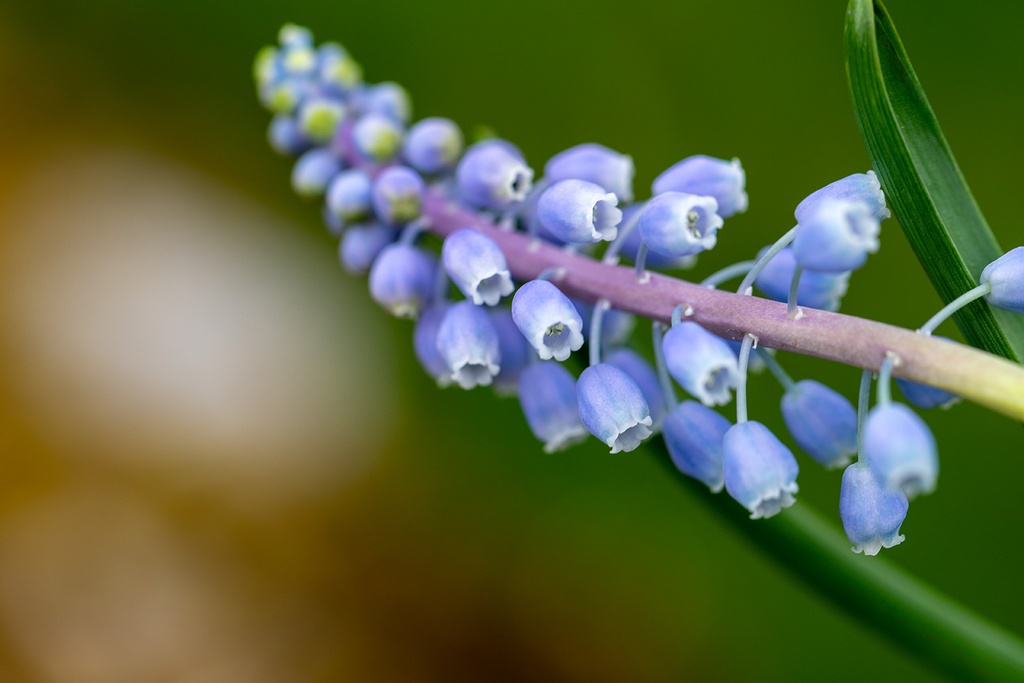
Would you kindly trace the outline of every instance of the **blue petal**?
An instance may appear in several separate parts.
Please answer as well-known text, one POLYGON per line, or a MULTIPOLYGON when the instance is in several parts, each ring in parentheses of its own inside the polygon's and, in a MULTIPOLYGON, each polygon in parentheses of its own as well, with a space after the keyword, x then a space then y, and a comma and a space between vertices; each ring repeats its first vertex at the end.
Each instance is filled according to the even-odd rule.
POLYGON ((713 197, 674 192, 665 192, 654 197, 643 209, 637 226, 643 240, 651 251, 670 257, 682 257, 696 254, 714 247, 717 240, 717 232, 724 222, 718 214, 718 203, 713 197))
POLYGON ((342 168, 342 162, 329 151, 321 148, 315 148, 304 153, 297 160, 293 168, 291 179, 293 188, 299 195, 312 197, 322 194, 330 181, 342 168))
MULTIPOLYGON (((490 310, 491 319, 498 334, 501 363, 500 371, 494 380, 494 388, 499 394, 510 395, 516 392, 520 375, 531 360, 532 350, 514 323, 509 310, 504 308, 496 308, 490 310)), ((573 399, 575 405, 574 380, 572 381, 573 399)))
POLYGON ((605 362, 585 369, 577 382, 577 396, 581 420, 588 431, 611 448, 611 453, 632 451, 646 438, 651 435, 652 420, 647 404, 639 387, 625 372, 605 362))
POLYGON ((878 251, 879 246, 878 234, 880 229, 878 219, 872 215, 868 205, 861 200, 827 199, 815 205, 814 210, 806 214, 798 224, 792 247, 797 263, 806 270, 836 273, 855 270, 865 264, 868 254, 878 251))
POLYGON ((339 255, 342 265, 347 272, 359 275, 369 272, 373 263, 384 248, 396 240, 398 232, 394 227, 377 224, 350 226, 342 235, 339 247, 339 255))
POLYGON ((519 398, 524 415, 531 430, 536 437, 545 443, 544 450, 548 453, 564 449, 587 438, 587 432, 580 419, 580 413, 577 401, 576 382, 572 375, 560 364, 553 362, 537 362, 529 365, 521 372, 519 380, 519 398))
POLYGON ((410 128, 404 142, 403 154, 407 162, 413 167, 426 174, 436 174, 453 168, 458 160, 463 148, 463 136, 458 126, 450 119, 438 117, 422 119, 410 128))
POLYGON ((723 471, 725 487, 729 494, 751 512, 751 519, 769 518, 795 502, 793 495, 799 491, 796 483, 799 467, 791 451, 761 423, 749 421, 734 425, 727 431, 723 443, 723 471))
POLYGON ((495 376, 499 373, 501 360, 498 334, 490 317, 486 311, 467 300, 450 305, 439 326, 436 339, 438 351, 445 361, 451 374, 452 379, 464 389, 470 389, 476 386, 491 384, 495 376))
POLYGON ((433 377, 439 386, 444 387, 451 383, 451 372, 444 357, 440 353, 437 346, 437 334, 439 327, 447 312, 449 306, 446 302, 426 308, 418 318, 415 325, 413 338, 415 355, 426 372, 433 377))
POLYGON ((795 216, 798 222, 802 222, 815 211, 818 205, 825 201, 832 200, 839 200, 862 201, 868 205, 870 212, 877 220, 881 221, 890 216, 890 212, 886 207, 885 198, 878 180, 873 170, 866 173, 857 173, 836 181, 812 193, 799 203, 795 211, 795 216))
POLYGON ((876 555, 881 548, 890 548, 902 542, 904 538, 899 532, 908 510, 908 499, 900 489, 890 489, 883 487, 869 469, 861 464, 851 464, 843 474, 840 496, 840 513, 846 534, 853 546, 853 552, 876 555))
POLYGON ((369 215, 372 208, 372 192, 373 182, 369 174, 360 169, 350 169, 338 173, 333 179, 327 189, 325 200, 329 212, 345 223, 356 222, 364 219, 369 215))
POLYGON ((422 178, 412 169, 402 166, 393 166, 382 171, 375 180, 372 191, 372 200, 375 213, 382 222, 393 225, 401 225, 411 222, 420 216, 425 188, 422 178))
POLYGON ((682 160, 665 171, 656 178, 652 186, 652 192, 656 195, 668 192, 681 192, 689 194, 714 197, 718 206, 718 213, 723 219, 747 210, 748 200, 745 190, 745 174, 738 159, 727 161, 703 155, 695 155, 682 160))
POLYGON ((723 472, 723 440, 732 423, 716 412, 694 401, 684 401, 667 415, 663 424, 663 436, 673 462, 680 471, 703 482, 714 492, 720 491, 724 485, 723 472))
MULTIPOLYGON (((842 297, 847 293, 850 272, 828 273, 812 271, 803 271, 798 290, 798 304, 806 307, 830 311, 838 311, 842 297)), ((796 264, 796 258, 791 248, 786 247, 770 260, 758 276, 755 283, 759 290, 771 299, 784 302, 788 301, 789 291, 796 264)), ((759 257, 767 248, 758 253, 759 257)))
POLYGON ((617 198, 613 193, 607 192, 600 186, 586 181, 570 179, 559 181, 550 186, 540 197, 537 206, 537 218, 543 227, 559 238, 567 242, 592 243, 615 238, 622 213, 617 207, 617 198))
POLYGON ((656 431, 660 428, 666 409, 665 400, 659 379, 653 367, 646 360, 630 348, 619 348, 605 355, 605 362, 618 368, 630 376, 640 389, 647 403, 652 420, 652 431, 656 431))
POLYGON ((403 137, 403 131, 400 125, 390 117, 380 114, 369 113, 360 117, 354 124, 351 130, 351 142, 358 157, 364 161, 379 164, 383 164, 395 159, 401 148, 403 137))
POLYGON ((905 398, 916 407, 924 409, 939 408, 948 408, 960 401, 960 397, 944 390, 897 377, 896 381, 905 398))
POLYGON ((837 468, 846 465, 857 450, 857 411, 845 397, 815 380, 803 380, 798 382, 783 395, 781 406, 784 419, 796 443, 819 463, 829 468, 837 468))
POLYGON ((562 362, 583 345, 582 319, 568 298, 551 282, 544 280, 534 280, 521 286, 512 300, 512 315, 516 325, 530 344, 534 347, 542 360, 554 359, 562 362))
POLYGON ((684 389, 707 406, 721 405, 731 401, 731 389, 735 387, 739 378, 737 358, 725 341, 707 331, 695 322, 681 322, 668 330, 663 338, 663 348, 669 372, 684 389))
POLYGON ((415 318, 433 296, 437 265, 433 256, 413 246, 398 243, 389 245, 382 250, 370 269, 369 284, 372 298, 395 316, 415 318))
POLYGON ((615 194, 618 199, 625 202, 633 201, 632 183, 634 174, 633 159, 628 155, 621 154, 602 145, 594 143, 586 143, 569 148, 551 158, 545 166, 544 177, 550 183, 571 179, 586 181, 598 185, 606 191, 615 194))
POLYGON ((921 493, 929 493, 935 489, 938 472, 938 457, 934 438, 923 420, 905 405, 893 403, 886 405, 879 405, 872 409, 865 424, 863 448, 871 470, 882 485, 891 489, 901 489, 911 499, 921 493))
POLYGON ((502 210, 524 200, 531 187, 533 172, 525 163, 521 154, 515 146, 503 140, 491 139, 476 143, 467 149, 456 169, 456 178, 459 191, 462 197, 473 206, 484 209, 502 210))
POLYGON ((1016 247, 986 266, 981 275, 980 283, 990 283, 992 290, 985 298, 991 305, 1017 313, 1024 313, 1024 247, 1016 247))
POLYGON ((485 304, 491 306, 496 305, 502 297, 512 293, 514 288, 503 252, 494 240, 479 232, 470 228, 464 228, 449 234, 445 239, 442 250, 442 258, 446 271, 464 295, 478 305, 485 304))

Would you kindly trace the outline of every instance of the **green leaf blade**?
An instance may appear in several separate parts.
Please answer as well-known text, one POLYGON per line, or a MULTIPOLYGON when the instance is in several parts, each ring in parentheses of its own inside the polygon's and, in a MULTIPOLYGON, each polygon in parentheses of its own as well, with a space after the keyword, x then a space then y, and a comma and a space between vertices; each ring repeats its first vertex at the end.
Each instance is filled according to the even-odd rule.
MULTIPOLYGON (((867 149, 891 207, 918 258, 943 301, 948 302, 975 286, 984 267, 1003 252, 979 209, 950 150, 887 11, 878 0, 850 0, 846 25, 847 71, 857 120, 867 149)), ((970 344, 1018 362, 1024 357, 1024 317, 992 308, 981 299, 967 306, 953 318, 970 344)))

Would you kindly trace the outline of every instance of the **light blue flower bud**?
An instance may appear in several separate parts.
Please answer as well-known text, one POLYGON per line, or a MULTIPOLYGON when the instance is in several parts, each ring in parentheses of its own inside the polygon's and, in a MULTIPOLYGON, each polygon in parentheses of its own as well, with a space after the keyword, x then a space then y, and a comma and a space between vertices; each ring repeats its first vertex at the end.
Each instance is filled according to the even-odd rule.
POLYGON ((263 89, 279 77, 280 73, 279 65, 280 53, 276 47, 268 45, 263 47, 257 52, 253 65, 253 77, 258 89, 263 89))
POLYGON ((618 368, 626 373, 639 387, 647 403, 652 422, 652 432, 660 429, 666 410, 666 403, 659 379, 653 367, 641 355, 629 348, 619 348, 612 351, 605 356, 605 362, 618 368))
POLYGON ((705 483, 716 494, 723 488, 723 440, 732 423, 713 410, 693 401, 683 401, 665 417, 663 428, 663 436, 673 462, 680 471, 705 483))
MULTIPOLYGON (((850 272, 832 273, 806 271, 802 273, 798 291, 798 304, 806 307, 830 311, 835 311, 839 309, 842 298, 848 290, 850 272)), ((796 264, 796 258, 791 248, 786 247, 768 262, 756 279, 755 284, 768 298, 783 302, 788 301, 789 291, 796 264)), ((759 258, 767 248, 758 253, 759 258)))
POLYGON ((425 188, 424 182, 418 173, 407 167, 401 166, 394 166, 386 169, 377 176, 373 184, 372 201, 376 216, 383 222, 393 225, 402 225, 412 221, 420 216, 425 188))
MULTIPOLYGON (((494 388, 500 395, 514 395, 517 390, 520 376, 531 360, 532 350, 516 326, 511 316, 510 310, 503 308, 494 308, 489 311, 492 321, 498 334, 501 365, 499 373, 494 379, 494 388)), ((573 392, 573 401, 575 402, 574 383, 569 387, 573 392)))
POLYGON ((447 364, 453 380, 464 389, 490 385, 500 370, 501 361, 498 334, 487 312, 469 301, 461 301, 449 307, 437 331, 437 349, 447 364))
MULTIPOLYGON (((677 257, 665 256, 656 252, 648 251, 646 258, 647 267, 658 270, 685 269, 692 268, 697 262, 697 255, 692 255, 677 257)), ((639 230, 635 228, 630 230, 622 243, 620 253, 631 261, 635 262, 638 250, 643 240, 639 230)), ((644 208, 644 203, 638 203, 626 207, 622 209, 623 216, 620 222, 620 228, 629 224, 636 214, 644 208)))
POLYGON ((651 434, 652 419, 642 392, 635 382, 622 370, 607 363, 602 363, 585 368, 576 385, 580 418, 589 432, 611 448, 611 453, 632 451, 651 434))
POLYGON ((653 194, 658 195, 667 192, 679 192, 696 195, 714 197, 717 203, 717 212, 721 217, 726 218, 746 210, 748 205, 748 198, 745 192, 745 174, 739 159, 727 161, 703 155, 695 155, 682 160, 665 171, 656 178, 652 186, 653 194))
POLYGON ((495 210, 502 210, 524 200, 531 187, 533 172, 525 163, 521 154, 516 147, 504 140, 491 139, 479 142, 469 147, 456 168, 456 179, 461 196, 474 207, 495 210))
POLYGON ((325 200, 328 212, 345 223, 357 222, 369 217, 372 207, 372 192, 373 182, 369 174, 360 169, 348 169, 337 174, 332 180, 327 189, 325 200))
POLYGON ((404 141, 403 154, 406 161, 420 172, 427 174, 436 174, 453 169, 463 151, 463 136, 458 126, 450 119, 438 117, 422 119, 410 128, 404 141))
POLYGON ((537 204, 537 218, 544 227, 558 238, 567 242, 592 243, 604 240, 609 241, 615 238, 622 213, 617 207, 617 198, 613 193, 607 192, 600 186, 586 181, 569 179, 556 182, 544 191, 537 204))
POLYGON ((356 275, 365 274, 370 271, 371 267, 383 249, 395 241, 398 236, 398 230, 390 226, 378 224, 352 226, 343 232, 339 246, 339 256, 342 265, 347 272, 356 275))
POLYGON ((382 82, 366 89, 359 98, 358 105, 362 112, 383 115, 402 125, 406 124, 411 119, 412 109, 411 100, 406 90, 396 82, 382 82))
POLYGON ((279 76, 260 85, 258 92, 261 104, 269 111, 276 114, 292 114, 305 97, 309 95, 311 88, 310 84, 302 80, 297 80, 283 76, 279 76))
POLYGON ((663 338, 663 350, 669 372, 684 389, 707 406, 723 405, 731 400, 731 389, 736 388, 739 377, 737 357, 725 341, 707 331, 696 322, 682 322, 668 329, 663 338))
MULTIPOLYGON (((635 327, 636 320, 634 315, 619 310, 610 308, 605 311, 601 327, 601 348, 610 348, 624 345, 628 343, 635 327)), ((590 303, 577 299, 569 299, 579 313, 583 324, 582 331, 585 342, 589 338, 591 326, 591 319, 594 308, 590 303)))
POLYGON ((843 475, 840 496, 840 514, 847 537, 853 545, 854 552, 872 556, 877 554, 881 548, 890 548, 901 543, 905 539, 899 532, 909 507, 906 495, 900 489, 887 489, 879 483, 868 467, 857 463, 848 466, 843 475))
POLYGON ((941 408, 949 408, 960 401, 960 397, 945 390, 897 377, 896 381, 902 393, 907 400, 916 407, 924 409, 941 408))
POLYGON ((845 466, 857 451, 857 411, 848 400, 837 392, 814 380, 801 380, 788 389, 782 399, 781 406, 783 417, 796 443, 816 461, 829 469, 845 466))
POLYGON ((382 114, 368 113, 356 120, 351 129, 351 142, 358 157, 368 162, 382 164, 392 161, 396 158, 401 148, 403 136, 403 130, 398 122, 389 117, 382 114))
POLYGON ((982 272, 980 279, 981 284, 987 283, 991 285, 992 290, 985 298, 992 305, 1000 308, 1018 313, 1024 313, 1024 247, 1016 247, 986 266, 982 272))
POLYGON ((885 198, 875 173, 870 170, 866 173, 857 173, 836 181, 810 194, 799 203, 794 213, 798 223, 802 223, 806 217, 813 213, 821 202, 829 200, 836 200, 863 201, 868 205, 871 215, 880 222, 891 215, 885 204, 885 198))
POLYGON ((339 238, 344 231, 346 224, 338 217, 332 213, 330 211, 326 204, 322 204, 321 211, 323 220, 328 232, 332 237, 339 238))
POLYGON ((585 181, 598 185, 606 191, 615 194, 618 199, 624 202, 629 202, 633 200, 632 184, 634 175, 634 166, 632 158, 628 155, 621 154, 602 145, 594 143, 584 143, 567 149, 551 158, 545 166, 544 177, 550 183, 572 179, 585 181))
POLYGON ((671 257, 681 257, 696 254, 714 247, 717 240, 717 230, 723 226, 723 220, 717 213, 717 202, 713 197, 674 192, 666 192, 656 196, 647 204, 639 218, 638 229, 644 242, 652 252, 671 257))
POLYGON ((318 62, 317 73, 319 81, 326 91, 336 94, 345 95, 357 88, 362 82, 363 74, 361 66, 353 59, 342 46, 335 43, 325 43, 320 46, 317 53, 318 62))
POLYGON ((751 512, 751 519, 768 518, 795 503, 794 494, 798 492, 796 480, 799 470, 797 462, 791 451, 769 430, 760 422, 748 421, 734 425, 726 432, 723 442, 723 472, 725 488, 730 495, 751 512))
POLYGON ((463 294, 475 304, 493 306, 497 304, 502 297, 512 293, 514 288, 504 255, 494 240, 471 228, 463 228, 450 234, 445 238, 442 249, 442 260, 447 273, 463 294))
POLYGON ((307 28, 291 23, 285 23, 280 28, 278 34, 278 40, 281 46, 286 47, 311 47, 313 43, 313 36, 311 31, 307 28))
POLYGON ((931 432, 921 418, 905 405, 893 403, 874 407, 869 414, 864 428, 863 449, 871 470, 882 485, 891 489, 902 489, 910 500, 919 494, 932 492, 935 488, 938 472, 938 460, 935 441, 931 432))
POLYGON ((554 359, 558 361, 565 361, 571 353, 583 347, 582 318, 568 298, 551 282, 544 280, 535 280, 526 283, 519 288, 512 301, 512 317, 517 327, 542 360, 554 359))
POLYGON ((813 210, 806 213, 798 224, 792 247, 797 263, 806 270, 836 273, 855 270, 865 264, 868 254, 878 251, 880 226, 878 220, 872 213, 868 204, 861 200, 835 199, 825 199, 815 204, 813 210))
POLYGON ((331 140, 337 127, 345 116, 346 108, 341 102, 333 98, 321 97, 309 97, 301 104, 298 110, 297 122, 300 130, 305 137, 317 144, 322 144, 331 140))
POLYGON ((283 114, 277 114, 272 120, 268 129, 267 137, 272 148, 280 154, 288 156, 296 156, 309 147, 309 141, 302 133, 297 123, 293 117, 283 114))
POLYGON ((519 382, 519 396, 522 409, 528 424, 535 437, 544 443, 544 450, 548 453, 562 450, 585 439, 588 434, 580 418, 575 379, 562 365, 554 362, 538 362, 531 364, 521 372, 519 382))
POLYGON ((371 297, 387 310, 397 317, 415 318, 427 303, 431 301, 434 291, 437 263, 429 253, 407 244, 398 243, 389 245, 382 250, 370 269, 369 284, 371 297))
POLYGON ((323 194, 329 182, 342 168, 342 162, 328 150, 321 148, 314 148, 302 154, 296 161, 293 167, 291 180, 294 191, 302 196, 313 197, 323 194))
POLYGON ((451 383, 452 379, 448 364, 438 349, 437 342, 437 333, 441 323, 445 316, 449 307, 448 303, 440 303, 426 308, 418 317, 415 324, 413 336, 413 343, 415 355, 424 369, 436 382, 441 387, 446 387, 451 383))

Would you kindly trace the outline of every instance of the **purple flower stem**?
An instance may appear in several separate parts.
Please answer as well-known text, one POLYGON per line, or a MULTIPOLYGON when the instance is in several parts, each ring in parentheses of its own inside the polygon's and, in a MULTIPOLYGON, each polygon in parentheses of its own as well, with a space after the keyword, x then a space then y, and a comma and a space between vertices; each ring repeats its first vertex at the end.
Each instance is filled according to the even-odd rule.
POLYGON ((588 257, 567 253, 559 247, 532 240, 524 234, 500 230, 489 220, 453 202, 435 189, 427 193, 423 209, 430 222, 429 230, 442 237, 462 227, 471 227, 491 237, 503 251, 512 275, 520 281, 532 280, 547 268, 564 268, 564 275, 557 284, 567 295, 591 302, 606 298, 614 308, 668 324, 676 305, 692 307, 692 319, 719 336, 740 341, 747 332, 756 336, 761 346, 823 358, 864 369, 879 370, 888 353, 894 353, 902 361, 892 374, 943 389, 1019 420, 1024 420, 1024 367, 965 345, 932 338, 903 328, 851 316, 806 308, 798 321, 787 317, 787 304, 747 295, 728 293, 651 272, 647 283, 638 285, 632 268, 602 263, 588 257))

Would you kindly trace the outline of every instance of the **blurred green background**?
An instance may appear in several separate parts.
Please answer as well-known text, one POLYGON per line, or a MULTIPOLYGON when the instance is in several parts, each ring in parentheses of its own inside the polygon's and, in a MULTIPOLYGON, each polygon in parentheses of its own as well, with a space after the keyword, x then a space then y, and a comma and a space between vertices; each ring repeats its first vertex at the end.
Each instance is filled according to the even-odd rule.
MULTIPOLYGON (((342 274, 315 204, 299 201, 289 189, 289 163, 269 150, 250 75, 252 57, 285 20, 310 26, 319 40, 339 40, 363 63, 369 81, 397 80, 412 93, 416 116, 449 115, 467 130, 484 123, 520 145, 535 168, 568 145, 596 140, 634 156, 639 195, 659 171, 690 153, 742 158, 752 208, 729 223, 696 277, 751 254, 791 226, 793 208, 810 190, 867 166, 847 92, 842 47, 845 2, 680 2, 248 2, 9 2, 0 7, 0 516, 0 680, 21 682, 421 681, 934 680, 938 678, 797 584, 676 487, 642 451, 610 457, 596 441, 555 456, 542 454, 513 400, 435 388, 411 356, 410 324, 390 320, 367 299, 365 281, 342 274)), ((939 440, 943 471, 937 494, 914 503, 903 529, 908 541, 884 555, 998 623, 1024 634, 1021 586, 1021 426, 969 404, 925 415, 939 440)), ((993 1, 974 11, 952 1, 892 0, 890 10, 968 181, 1004 248, 1021 243, 1017 171, 1024 142, 1021 126, 1024 4, 993 1)), ((853 280, 843 311, 916 328, 940 305, 894 221, 884 225, 883 248, 853 280)), ((804 460, 799 500, 837 518, 839 477, 804 460)), ((817 377, 853 397, 860 373, 811 359, 786 358, 793 375, 817 377)), ((752 380, 752 413, 781 434, 777 386, 762 376, 752 380)))

